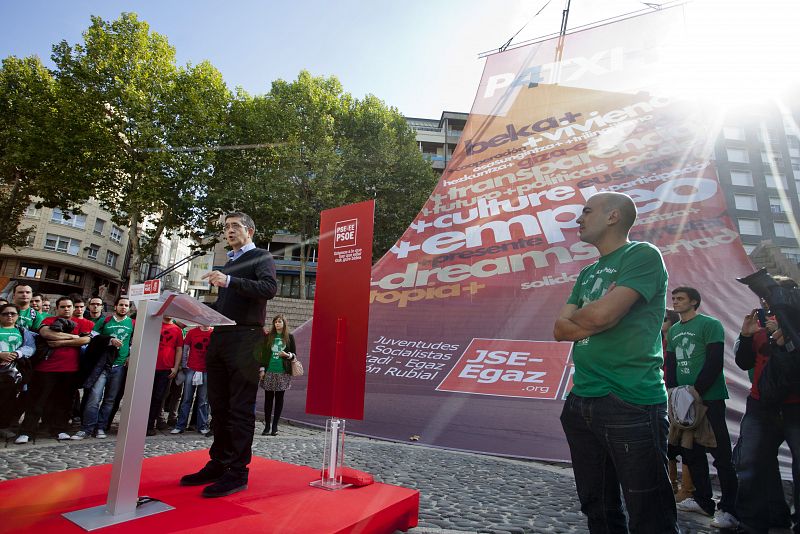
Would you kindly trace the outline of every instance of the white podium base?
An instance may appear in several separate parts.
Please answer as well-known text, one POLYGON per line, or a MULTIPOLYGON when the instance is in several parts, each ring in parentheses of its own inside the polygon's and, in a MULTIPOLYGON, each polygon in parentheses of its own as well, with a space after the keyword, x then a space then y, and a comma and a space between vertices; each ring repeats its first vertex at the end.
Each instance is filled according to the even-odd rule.
POLYGON ((92 531, 101 528, 129 521, 174 509, 175 508, 158 500, 151 500, 138 505, 132 513, 112 515, 105 504, 100 506, 75 511, 62 514, 62 516, 71 521, 87 531, 92 531))

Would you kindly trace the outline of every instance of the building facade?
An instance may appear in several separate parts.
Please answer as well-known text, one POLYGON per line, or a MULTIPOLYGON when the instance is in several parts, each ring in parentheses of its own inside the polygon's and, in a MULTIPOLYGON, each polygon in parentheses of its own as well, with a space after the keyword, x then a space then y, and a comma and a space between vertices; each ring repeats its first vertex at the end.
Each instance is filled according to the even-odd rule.
POLYGON ((57 208, 36 208, 35 204, 31 204, 26 211, 21 226, 34 228, 25 247, 15 250, 5 246, 0 251, 0 287, 4 287, 12 280, 28 281, 35 291, 51 296, 57 296, 77 293, 87 297, 99 295, 109 304, 124 290, 123 284, 126 279, 128 256, 128 229, 114 224, 111 212, 103 210, 96 201, 91 200, 82 207, 82 214, 72 214, 57 208))

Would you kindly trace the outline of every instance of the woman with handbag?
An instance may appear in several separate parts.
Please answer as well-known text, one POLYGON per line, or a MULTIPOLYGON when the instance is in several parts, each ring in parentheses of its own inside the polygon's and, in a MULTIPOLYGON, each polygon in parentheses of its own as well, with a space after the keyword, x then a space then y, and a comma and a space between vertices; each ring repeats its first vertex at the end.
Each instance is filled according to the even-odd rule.
POLYGON ((295 341, 283 314, 278 314, 273 318, 271 326, 264 342, 259 348, 258 358, 261 365, 259 372, 259 386, 264 390, 265 398, 264 404, 265 426, 262 435, 277 435, 277 428, 284 401, 284 392, 291 388, 292 362, 296 360, 296 354, 295 341))

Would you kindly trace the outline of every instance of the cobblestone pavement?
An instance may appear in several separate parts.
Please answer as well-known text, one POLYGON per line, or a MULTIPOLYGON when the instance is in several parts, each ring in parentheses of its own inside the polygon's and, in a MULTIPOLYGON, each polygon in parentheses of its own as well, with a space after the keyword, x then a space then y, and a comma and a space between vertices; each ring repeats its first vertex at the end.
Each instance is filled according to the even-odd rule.
MULTIPOLYGON (((569 533, 586 532, 586 522, 579 510, 572 472, 568 466, 517 460, 446 450, 411 444, 389 442, 347 435, 345 448, 346 464, 372 474, 378 481, 416 489, 421 493, 419 526, 409 531, 413 534, 495 533, 569 533)), ((4 480, 112 462, 116 437, 113 433, 106 439, 60 442, 50 439, 40 439, 28 445, 14 445, 13 440, 0 450, 0 480, 4 480)), ((254 454, 282 461, 315 467, 320 465, 325 432, 314 428, 282 424, 278 436, 261 436, 259 423, 253 447, 254 454)), ((172 435, 165 431, 146 440, 145 456, 150 457, 207 448, 212 440, 194 432, 172 435)), ((684 534, 721 532, 709 526, 710 519, 680 512, 680 523, 684 534)))

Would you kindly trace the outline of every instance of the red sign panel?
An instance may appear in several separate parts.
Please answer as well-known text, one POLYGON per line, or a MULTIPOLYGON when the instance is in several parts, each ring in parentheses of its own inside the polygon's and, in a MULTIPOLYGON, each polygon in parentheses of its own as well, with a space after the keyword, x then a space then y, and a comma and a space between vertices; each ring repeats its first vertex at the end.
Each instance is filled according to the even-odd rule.
POLYGON ((374 200, 323 211, 321 215, 319 254, 312 328, 306 411, 311 414, 352 419, 363 419, 367 345, 374 206, 374 200))
POLYGON ((560 385, 562 381, 572 345, 571 343, 530 341, 524 340, 473 339, 449 373, 439 385, 436 390, 487 395, 544 399, 557 399, 560 385))

